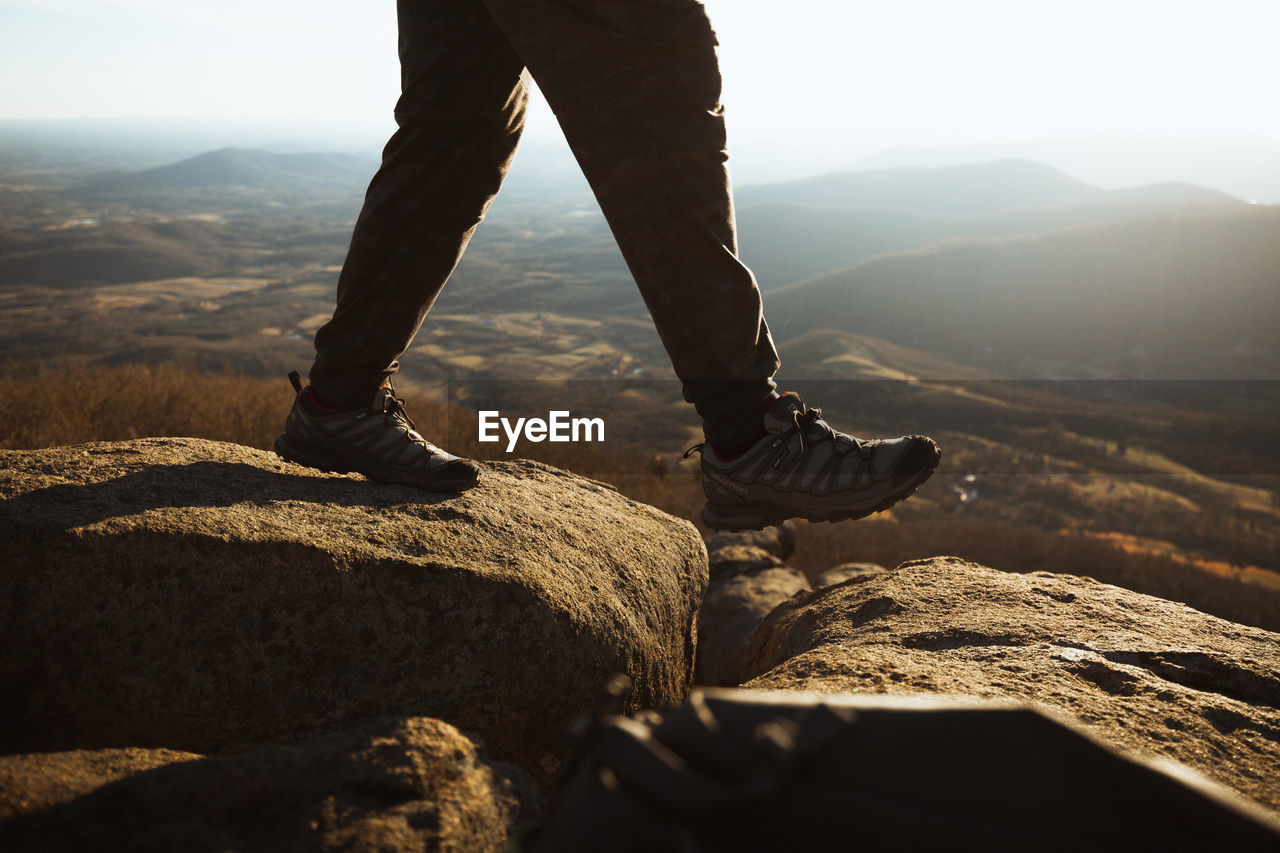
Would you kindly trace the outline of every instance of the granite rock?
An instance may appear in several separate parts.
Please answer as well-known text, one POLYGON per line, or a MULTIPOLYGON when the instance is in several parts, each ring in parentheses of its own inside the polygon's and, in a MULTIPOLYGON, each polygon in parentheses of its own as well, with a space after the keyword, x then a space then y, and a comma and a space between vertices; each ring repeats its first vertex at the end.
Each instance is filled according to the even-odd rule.
POLYGON ((594 711, 606 681, 619 672, 632 680, 625 710, 671 705, 684 698, 692 678, 696 615, 708 581, 704 544, 692 525, 622 496, 606 485, 529 461, 485 463, 479 487, 459 495, 443 495, 300 468, 263 451, 200 439, 157 438, 0 453, 0 747, 9 753, 108 747, 156 747, 206 753, 297 739, 379 715, 438 717, 481 736, 495 757, 514 762, 549 785, 569 752, 565 732, 582 714, 594 711))
POLYGON ((211 757, 131 750, 0 757, 0 777, 6 789, 29 794, 23 813, 0 823, 0 846, 15 853, 52 853, 80 851, 243 851, 249 853, 284 851, 469 851, 493 853, 504 850, 512 835, 542 812, 533 779, 510 765, 488 761, 482 749, 452 726, 430 718, 383 718, 364 721, 346 732, 324 735, 295 745, 262 747, 247 752, 211 757), (76 795, 48 793, 69 780, 80 780, 76 795))
POLYGON ((1275 810, 1280 801, 1280 635, 1201 613, 1185 605, 1075 576, 1048 573, 1008 574, 951 557, 907 562, 891 572, 873 574, 799 595, 775 608, 756 633, 744 670, 745 687, 804 691, 998 697, 1025 701, 1075 720, 1103 742, 1132 754, 1175 759, 1275 810))

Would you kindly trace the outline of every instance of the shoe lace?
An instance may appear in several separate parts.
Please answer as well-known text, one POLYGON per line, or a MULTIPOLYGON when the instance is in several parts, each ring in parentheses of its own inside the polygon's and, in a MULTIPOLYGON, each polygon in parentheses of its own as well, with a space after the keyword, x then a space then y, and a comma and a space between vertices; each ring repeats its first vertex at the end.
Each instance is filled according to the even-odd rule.
POLYGON ((830 426, 821 420, 821 408, 807 408, 803 411, 793 410, 793 425, 799 440, 800 450, 804 451, 814 444, 823 440, 834 440, 834 433, 830 426), (821 434, 814 442, 808 438, 808 430, 812 427, 817 427, 821 434))
MULTIPOLYGON (((865 457, 868 451, 876 445, 876 441, 865 441, 852 436, 845 436, 853 446, 842 449, 835 439, 836 434, 832 427, 821 419, 822 409, 814 406, 803 411, 793 410, 793 429, 799 441, 799 448, 801 453, 824 440, 833 442, 836 456, 844 456, 851 452, 857 451, 860 455, 865 457), (807 438, 807 430, 812 427, 817 427, 821 434, 815 439, 807 438)), ((687 459, 694 453, 703 453, 705 446, 704 442, 695 444, 684 451, 682 458, 687 459)), ((775 446, 781 442, 781 437, 775 446)))
POLYGON ((425 444, 425 440, 420 435, 413 420, 408 414, 405 405, 405 400, 390 393, 385 396, 382 401, 382 412, 388 425, 393 427, 402 426, 406 427, 406 437, 412 442, 425 444))
POLYGON ((866 441, 850 435, 838 434, 850 442, 850 446, 843 447, 836 440, 837 432, 826 422, 821 420, 821 408, 807 408, 802 412, 793 410, 794 429, 799 441, 799 448, 801 452, 823 441, 830 441, 833 445, 833 450, 836 456, 846 456, 850 453, 856 452, 865 459, 874 447, 876 442, 866 441), (815 438, 809 438, 808 431, 815 426, 820 434, 815 438))

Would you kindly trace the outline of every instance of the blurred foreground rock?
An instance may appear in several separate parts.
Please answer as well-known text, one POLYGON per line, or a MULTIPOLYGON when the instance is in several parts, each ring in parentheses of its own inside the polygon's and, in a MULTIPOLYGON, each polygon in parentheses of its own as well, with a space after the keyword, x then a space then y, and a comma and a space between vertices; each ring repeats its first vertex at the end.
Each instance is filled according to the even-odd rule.
POLYGON ((106 747, 161 747, 205 753, 271 740, 296 739, 378 715, 438 717, 481 736, 495 757, 514 762, 548 784, 568 754, 563 732, 577 717, 596 708, 603 686, 614 672, 630 676, 629 711, 682 700, 692 679, 695 616, 707 583, 704 545, 692 525, 621 496, 609 487, 530 461, 485 464, 480 487, 454 497, 292 466, 263 451, 198 439, 145 439, 0 454, 0 747, 7 753, 106 747))
POLYGON ((1044 573, 1008 574, 952 558, 933 558, 803 594, 777 607, 757 631, 744 672, 748 687, 811 691, 904 694, 958 694, 1026 700, 1066 714, 1104 741, 1124 750, 1174 758, 1275 809, 1280 801, 1280 635, 1206 615, 1184 605, 1074 576, 1044 573))
POLYGON ((292 746, 265 747, 245 753, 208 758, 162 751, 122 750, 0 757, 0 787, 4 802, 25 801, 0 827, 0 847, 12 853, 74 851, 240 851, 260 853, 289 850, 466 851, 502 851, 519 824, 536 819, 541 809, 532 778, 506 764, 489 762, 474 743, 446 723, 426 718, 368 720, 350 731, 318 738, 292 746))
POLYGON ((1061 851, 1102 850, 1280 850, 1280 819, 1243 797, 1177 764, 1134 761, 1086 736, 1068 721, 1017 704, 988 700, 700 689, 683 705, 667 712, 605 721, 557 798, 529 853, 633 853, 640 850, 694 853, 737 853, 741 851, 932 850, 1061 851))

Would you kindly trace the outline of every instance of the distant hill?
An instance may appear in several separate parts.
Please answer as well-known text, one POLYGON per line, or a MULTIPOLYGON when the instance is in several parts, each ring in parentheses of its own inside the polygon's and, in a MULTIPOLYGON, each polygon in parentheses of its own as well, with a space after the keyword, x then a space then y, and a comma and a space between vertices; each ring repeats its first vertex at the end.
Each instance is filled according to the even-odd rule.
POLYGON ((241 187, 260 190, 300 190, 346 186, 358 189, 366 184, 376 169, 376 162, 367 158, 347 154, 327 153, 283 154, 251 149, 226 148, 202 154, 170 165, 135 172, 118 172, 99 177, 73 190, 73 194, 86 195, 162 190, 241 187))
POLYGON ((1241 204, 1242 200, 1226 193, 1182 182, 1163 182, 1136 187, 1108 190, 1099 203, 1108 205, 1184 206, 1241 204))
POLYGON ((1201 134, 1182 138, 1175 137, 1108 134, 1090 137, 1069 137, 999 143, 930 148, 898 148, 881 151, 854 164, 854 168, 868 170, 911 168, 935 168, 1017 158, 1048 164, 1088 183, 1106 187, 1138 186, 1175 180, 1218 189, 1241 199, 1280 204, 1280 140, 1263 136, 1217 136, 1201 134))
POLYGON ((985 163, 933 169, 908 168, 837 173, 791 182, 742 188, 737 195, 739 203, 746 205, 770 202, 790 202, 816 206, 869 207, 950 216, 974 216, 1076 204, 1097 200, 1105 191, 1074 179, 1050 167, 1024 160, 1002 160, 985 163))
POLYGON ((1184 184, 1163 184, 1120 190, 1104 190, 1079 183, 1050 168, 1021 160, 937 169, 910 169, 840 174, 782 184, 744 188, 737 194, 741 254, 766 290, 861 262, 875 256, 918 248, 945 238, 1021 236, 1046 233, 1063 228, 1120 221, 1149 214, 1152 208, 1239 206, 1244 203, 1220 192, 1184 184))
POLYGON ((965 381, 999 379, 998 374, 982 368, 961 364, 946 356, 920 349, 899 345, 877 337, 829 329, 818 329, 785 340, 780 349, 787 380, 838 379, 883 379, 896 380, 913 379, 965 381))
POLYGON ((772 331, 782 341, 819 329, 836 329, 881 337, 902 345, 925 349, 1009 375, 1092 377, 1280 378, 1280 208, 1247 206, 1230 211, 1174 212, 1105 225, 1069 229, 1029 238, 948 241, 915 251, 884 256, 774 292, 766 302, 772 331))
POLYGON ((909 211, 851 207, 818 207, 797 203, 780 201, 738 207, 737 215, 740 256, 755 274, 762 289, 766 291, 861 262, 872 257, 915 249, 957 233, 963 226, 964 220, 909 211))
POLYGON ((57 229, 30 229, 0 232, 0 286, 31 285, 65 287, 177 277, 224 274, 254 257, 246 248, 244 232, 236 233, 214 222, 188 221, 139 223, 122 222, 57 229))

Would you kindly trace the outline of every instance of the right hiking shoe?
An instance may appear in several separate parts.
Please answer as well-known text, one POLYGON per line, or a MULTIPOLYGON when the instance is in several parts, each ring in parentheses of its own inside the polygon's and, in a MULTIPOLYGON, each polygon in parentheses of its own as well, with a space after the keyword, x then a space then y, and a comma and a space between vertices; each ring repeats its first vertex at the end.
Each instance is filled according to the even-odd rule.
POLYGON ((288 375, 297 395, 283 432, 275 441, 275 452, 285 460, 321 470, 342 473, 358 472, 374 481, 403 484, 440 492, 458 492, 475 486, 479 469, 474 462, 453 455, 431 444, 419 433, 404 409, 404 403, 388 384, 376 391, 368 408, 349 410, 328 410, 319 405, 311 386, 304 387, 296 370, 288 375))
POLYGON ((764 435, 740 455, 725 461, 710 445, 697 445, 685 454, 700 450, 702 483, 707 500, 700 514, 707 527, 730 530, 759 529, 780 523, 789 518, 830 521, 861 518, 887 508, 912 494, 934 471, 942 455, 935 442, 924 436, 864 440, 838 432, 821 419, 821 410, 807 408, 800 396, 789 392, 774 400, 764 415, 764 435))

